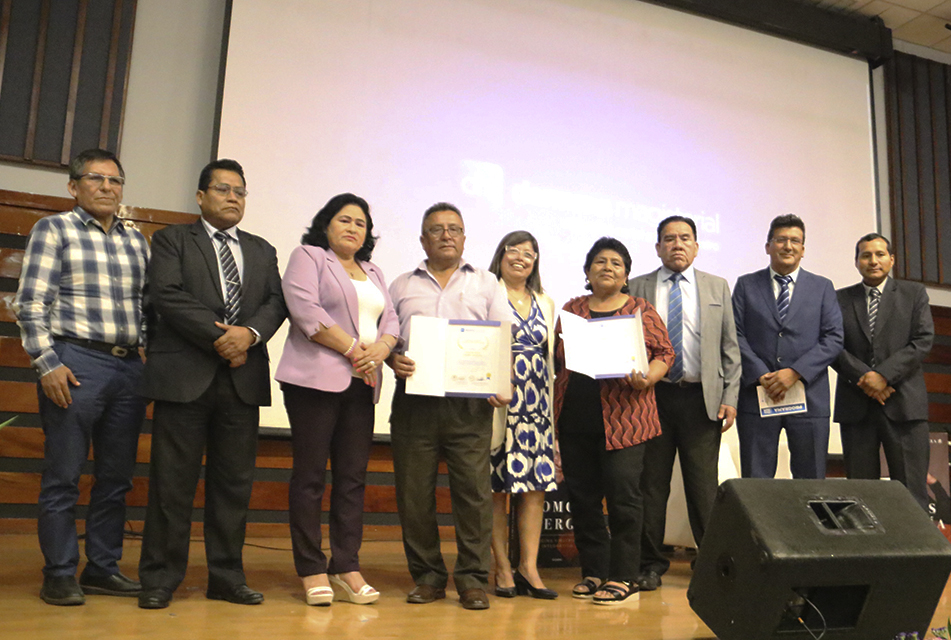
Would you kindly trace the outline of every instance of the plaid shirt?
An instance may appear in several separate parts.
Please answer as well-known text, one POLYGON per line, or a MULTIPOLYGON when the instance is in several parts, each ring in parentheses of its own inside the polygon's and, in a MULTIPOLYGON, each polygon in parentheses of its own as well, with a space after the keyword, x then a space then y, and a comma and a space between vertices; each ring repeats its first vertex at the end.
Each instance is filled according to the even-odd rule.
POLYGON ((117 219, 107 234, 97 220, 77 206, 74 210, 42 218, 33 227, 24 257, 19 285, 14 304, 24 347, 41 377, 62 365, 52 347, 57 336, 94 340, 124 346, 140 345, 145 334, 142 307, 149 247, 143 235, 128 222, 117 219))

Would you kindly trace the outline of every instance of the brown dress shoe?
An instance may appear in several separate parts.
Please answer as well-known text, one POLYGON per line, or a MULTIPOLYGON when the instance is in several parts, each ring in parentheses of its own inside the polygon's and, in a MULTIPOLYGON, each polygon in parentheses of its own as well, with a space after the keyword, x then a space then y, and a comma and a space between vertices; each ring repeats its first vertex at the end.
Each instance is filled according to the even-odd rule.
POLYGON ((461 592, 459 596, 459 600, 464 609, 473 610, 479 610, 488 609, 490 605, 488 599, 486 592, 480 588, 471 588, 461 592))
POLYGON ((446 595, 444 588, 439 588, 426 584, 419 584, 408 595, 406 601, 412 604, 427 604, 433 602, 438 599, 444 599, 446 595))

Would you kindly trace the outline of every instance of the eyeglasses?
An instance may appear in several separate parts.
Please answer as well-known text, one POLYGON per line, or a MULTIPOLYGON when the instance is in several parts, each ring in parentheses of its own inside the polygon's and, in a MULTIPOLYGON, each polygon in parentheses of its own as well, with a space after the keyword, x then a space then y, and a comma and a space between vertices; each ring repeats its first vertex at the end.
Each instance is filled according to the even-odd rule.
POLYGON ((458 238, 464 235, 464 228, 457 225, 450 225, 446 227, 442 226, 437 226, 426 229, 425 232, 430 238, 437 239, 443 236, 443 234, 447 232, 451 238, 458 238))
POLYGON ((532 262, 537 258, 536 254, 530 250, 521 250, 516 247, 510 246, 506 246, 504 249, 505 254, 510 258, 515 258, 522 257, 526 260, 532 262))
POLYGON ((777 237, 773 237, 770 242, 780 246, 788 243, 794 247, 798 247, 804 244, 803 239, 792 237, 781 236, 777 237))
POLYGON ((125 182, 125 178, 118 176, 108 176, 96 173, 87 173, 79 176, 77 180, 87 179, 91 183, 97 186, 101 186, 104 182, 115 186, 122 187, 125 182))
POLYGON ((248 194, 248 190, 244 187, 239 186, 233 187, 227 184, 221 183, 214 185, 209 185, 208 189, 216 192, 226 198, 232 191, 237 198, 245 198, 248 194))

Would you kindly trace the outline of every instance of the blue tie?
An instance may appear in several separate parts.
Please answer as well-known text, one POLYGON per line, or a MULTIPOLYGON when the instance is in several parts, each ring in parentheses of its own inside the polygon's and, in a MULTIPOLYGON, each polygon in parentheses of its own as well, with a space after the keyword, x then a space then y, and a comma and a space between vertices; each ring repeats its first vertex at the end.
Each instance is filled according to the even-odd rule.
POLYGON ((780 285, 781 289, 777 301, 777 306, 778 312, 781 322, 785 320, 790 303, 790 298, 789 285, 794 281, 791 275, 780 276, 775 274, 774 278, 780 285))
POLYGON ((668 373, 668 379, 672 382, 679 382, 683 376, 683 327, 682 294, 679 283, 683 278, 682 273, 675 273, 667 279, 671 282, 668 303, 667 327, 670 340, 675 352, 675 360, 668 373))

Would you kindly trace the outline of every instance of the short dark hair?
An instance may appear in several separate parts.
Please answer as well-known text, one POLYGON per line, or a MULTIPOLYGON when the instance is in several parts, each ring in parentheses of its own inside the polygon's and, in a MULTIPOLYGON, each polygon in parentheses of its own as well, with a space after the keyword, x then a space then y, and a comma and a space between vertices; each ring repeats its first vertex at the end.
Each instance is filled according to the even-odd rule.
POLYGON ((496 249, 489 267, 489 271, 495 275, 499 280, 502 276, 501 271, 501 260, 507 246, 514 246, 526 242, 530 242, 536 255, 532 271, 527 280, 526 285, 530 290, 539 293, 543 291, 540 279, 539 267, 540 257, 539 249, 537 240, 530 232, 522 230, 517 230, 506 234, 501 240, 496 249))
MULTIPOLYGON (((584 272, 587 273, 590 269, 596 256, 602 251, 607 250, 612 250, 619 254, 622 258, 625 268, 625 278, 630 275, 632 264, 632 260, 629 252, 625 245, 615 238, 609 237, 602 237, 595 242, 587 254, 584 265, 584 272)), ((629 286, 625 283, 621 289, 621 293, 629 293, 629 286)), ((591 284, 586 282, 585 289, 592 290, 591 284)))
POLYGON ((428 217, 435 213, 442 211, 451 211, 457 214, 462 221, 463 217, 459 208, 452 204, 447 202, 438 202, 427 209, 424 213, 421 223, 421 232, 423 228, 428 217))
POLYGON ((198 191, 207 191, 212 178, 213 172, 217 170, 224 170, 236 173, 241 177, 243 185, 247 186, 245 177, 242 166, 236 161, 231 159, 218 159, 206 165, 201 171, 198 184, 198 191))
POLYGON ((113 153, 107 150, 95 148, 83 151, 76 155, 71 161, 69 165, 69 176, 71 180, 79 180, 84 173, 86 164, 93 161, 111 161, 115 163, 122 178, 126 177, 125 176, 124 170, 117 156, 113 153))
POLYGON ((878 239, 884 240, 886 244, 887 250, 890 255, 893 254, 892 246, 890 240, 886 237, 876 232, 872 232, 863 236, 856 242, 855 249, 855 259, 858 259, 860 251, 860 245, 863 243, 878 239))
POLYGON ((351 193, 344 193, 332 197, 315 216, 312 221, 311 225, 301 239, 301 244, 316 246, 326 249, 330 249, 326 231, 333 218, 347 205, 357 205, 363 212, 366 219, 366 235, 363 245, 355 254, 356 259, 363 261, 370 261, 377 238, 372 235, 373 224, 368 203, 362 198, 351 193))
POLYGON ((771 221, 767 238, 767 242, 771 241, 776 229, 783 228, 799 228, 803 234, 803 243, 805 240, 805 234, 806 234, 804 221, 794 214, 790 213, 776 217, 771 221))
POLYGON ((672 215, 664 219, 658 224, 657 231, 657 243, 661 241, 663 230, 668 224, 675 222, 683 222, 689 225, 693 232, 694 240, 697 240, 697 228, 695 223, 691 218, 679 215, 672 215))

